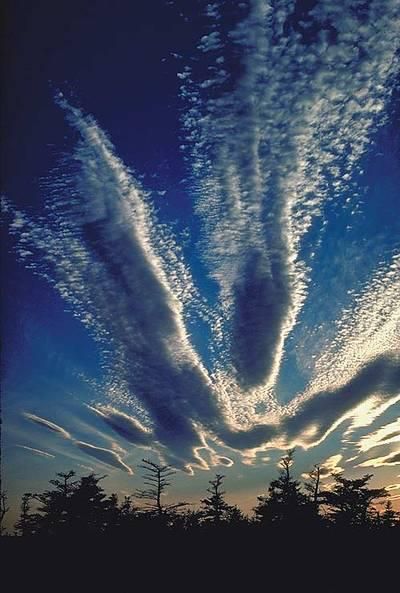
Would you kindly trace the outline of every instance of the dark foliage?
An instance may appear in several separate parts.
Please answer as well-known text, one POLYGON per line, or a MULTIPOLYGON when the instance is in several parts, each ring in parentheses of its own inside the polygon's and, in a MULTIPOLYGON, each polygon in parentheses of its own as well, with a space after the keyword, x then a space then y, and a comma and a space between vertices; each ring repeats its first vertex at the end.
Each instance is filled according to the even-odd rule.
POLYGON ((206 525, 221 526, 221 524, 237 525, 243 523, 245 519, 244 515, 236 505, 229 505, 224 499, 225 491, 221 489, 225 476, 216 473, 215 479, 210 481, 209 482, 210 486, 207 490, 210 496, 201 500, 201 508, 200 519, 201 523, 206 525))
MULTIPOLYGON (((207 534, 211 531, 217 536, 224 533, 251 534, 257 532, 261 534, 268 530, 272 533, 282 535, 296 530, 300 527, 312 532, 316 530, 340 534, 344 529, 380 532, 395 532, 400 534, 400 517, 388 500, 380 513, 376 505, 388 495, 384 488, 369 488, 368 483, 372 476, 366 475, 357 479, 349 479, 337 474, 332 475, 334 482, 330 489, 321 490, 321 467, 315 466, 304 486, 292 476, 294 450, 291 450, 281 459, 278 477, 271 482, 265 495, 259 496, 253 520, 246 517, 238 507, 227 503, 223 483, 225 476, 218 474, 209 483, 208 496, 201 500, 199 510, 189 509, 186 502, 167 504, 163 499, 175 473, 171 466, 158 464, 149 460, 143 460, 145 488, 137 491, 133 496, 127 496, 120 502, 116 494, 107 495, 100 483, 106 477, 93 474, 76 479, 75 472, 58 473, 50 483, 52 488, 40 493, 25 493, 21 501, 20 516, 15 526, 15 534, 27 538, 42 536, 63 537, 110 535, 146 538, 173 533, 187 537, 191 534, 207 534), (135 506, 133 498, 146 501, 143 506, 135 506)), ((6 496, 2 500, 2 514, 7 513, 6 496)))
POLYGON ((301 523, 308 523, 316 519, 318 511, 315 504, 315 499, 316 495, 313 489, 311 500, 301 489, 300 482, 293 478, 291 472, 293 461, 294 450, 290 450, 281 460, 280 465, 280 473, 279 477, 271 482, 267 494, 258 497, 258 505, 254 508, 256 520, 263 525, 278 525, 284 528, 297 525, 301 523))
POLYGON ((338 474, 333 475, 334 485, 331 490, 321 492, 323 503, 327 507, 329 519, 336 525, 343 528, 354 527, 372 527, 376 525, 376 513, 371 505, 374 501, 389 496, 384 488, 374 489, 370 489, 367 485, 372 476, 371 474, 367 474, 358 479, 347 479, 338 474))

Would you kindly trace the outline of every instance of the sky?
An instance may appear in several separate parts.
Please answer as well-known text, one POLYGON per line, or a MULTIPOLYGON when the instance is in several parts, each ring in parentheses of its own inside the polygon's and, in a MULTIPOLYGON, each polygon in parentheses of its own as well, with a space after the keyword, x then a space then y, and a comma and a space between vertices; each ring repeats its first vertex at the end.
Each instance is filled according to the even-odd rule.
POLYGON ((394 506, 400 506, 400 214, 398 191, 400 184, 399 70, 400 8, 398 0, 329 0, 167 1, 27 2, 15 0, 4 4, 1 183, 3 220, 2 259, 2 486, 8 493, 14 519, 22 493, 43 490, 56 471, 107 474, 106 489, 123 497, 143 484, 138 465, 143 457, 169 464, 178 470, 169 494, 171 500, 199 501, 216 472, 225 474, 228 499, 249 512, 277 472, 277 462, 287 449, 296 447, 294 472, 299 478, 318 463, 329 472, 336 471, 353 478, 372 472, 372 485, 388 487, 394 506))

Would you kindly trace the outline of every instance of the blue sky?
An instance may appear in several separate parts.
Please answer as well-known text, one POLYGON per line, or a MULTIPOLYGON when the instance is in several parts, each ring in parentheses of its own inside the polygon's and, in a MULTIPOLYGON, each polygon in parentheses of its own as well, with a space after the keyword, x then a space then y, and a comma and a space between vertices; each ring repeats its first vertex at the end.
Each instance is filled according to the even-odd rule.
POLYGON ((179 469, 171 497, 198 500, 216 471, 226 473, 229 496, 248 510, 276 471, 276 461, 288 447, 297 447, 297 473, 304 473, 316 463, 357 476, 370 471, 377 485, 389 485, 396 505, 399 487, 400 316, 399 129, 398 70, 399 8, 396 0, 347 0, 339 7, 331 0, 308 1, 188 2, 111 3, 107 0, 94 3, 7 3, 2 120, 5 148, 2 157, 2 188, 4 217, 2 326, 3 342, 3 481, 15 509, 22 492, 38 490, 59 470, 108 472, 108 490, 129 494, 142 482, 136 467, 142 457, 161 459, 179 469))

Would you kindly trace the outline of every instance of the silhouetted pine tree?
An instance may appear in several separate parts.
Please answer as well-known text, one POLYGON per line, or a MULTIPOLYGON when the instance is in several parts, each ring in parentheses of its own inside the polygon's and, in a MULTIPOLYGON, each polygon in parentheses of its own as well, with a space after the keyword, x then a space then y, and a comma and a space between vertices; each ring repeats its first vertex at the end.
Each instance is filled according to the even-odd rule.
POLYGON ((308 492, 309 497, 311 501, 315 506, 318 509, 321 497, 320 494, 321 472, 321 468, 319 465, 315 465, 313 469, 309 473, 309 480, 304 483, 305 490, 308 492))
POLYGON ((31 493, 25 493, 22 498, 20 509, 20 515, 18 520, 15 525, 15 530, 16 534, 24 537, 36 535, 38 532, 40 524, 40 516, 36 513, 31 513, 31 502, 34 497, 31 493))
MULTIPOLYGON (((163 504, 162 497, 170 483, 170 477, 176 473, 170 468, 144 459, 145 483, 149 488, 138 492, 138 497, 147 501, 145 509, 138 509, 128 495, 120 505, 116 493, 108 497, 99 482, 106 476, 89 475, 74 481, 75 472, 57 473, 55 479, 50 481, 53 487, 40 494, 25 493, 22 499, 20 516, 15 526, 16 534, 24 536, 67 536, 120 534, 142 536, 149 530, 154 535, 159 527, 172 529, 175 533, 184 532, 193 533, 206 527, 219 527, 226 536, 232 527, 235 533, 240 533, 240 528, 251 525, 238 507, 227 503, 223 486, 224 475, 217 474, 207 490, 209 496, 201 500, 201 508, 196 511, 176 512, 188 503, 163 504), (32 501, 39 503, 36 511, 32 509, 32 501)), ((274 525, 287 529, 329 524, 340 527, 400 528, 400 514, 394 511, 390 501, 386 503, 384 511, 380 514, 373 508, 373 502, 388 495, 384 488, 372 489, 367 487, 371 474, 358 479, 347 479, 339 475, 334 475, 334 484, 331 490, 320 491, 320 468, 316 465, 306 485, 307 494, 301 491, 300 483, 292 477, 293 450, 281 459, 279 477, 271 482, 267 495, 258 497, 259 503, 255 509, 256 523, 274 525), (328 519, 317 524, 317 508, 322 503, 328 519)))
POLYGON ((74 488, 70 498, 68 524, 69 522, 69 529, 75 533, 94 534, 100 534, 118 523, 118 517, 119 513, 118 504, 118 500, 115 494, 111 495, 108 499, 105 492, 99 483, 105 476, 97 476, 93 473, 89 475, 81 478, 74 488))
POLYGON ((299 523, 303 523, 311 520, 314 514, 314 508, 308 497, 301 490, 300 483, 291 476, 291 467, 293 463, 294 450, 290 450, 281 460, 279 464, 280 472, 278 479, 272 481, 269 486, 267 495, 258 497, 259 504, 254 508, 256 521, 262 524, 280 525, 289 528, 294 526, 299 523))
POLYGON ((131 529, 137 521, 138 517, 138 508, 133 503, 131 496, 125 496, 124 501, 120 504, 119 511, 119 522, 121 527, 126 531, 131 529))
POLYGON ((147 501, 145 508, 148 514, 157 517, 160 523, 164 524, 168 523, 168 521, 177 510, 188 505, 185 501, 172 504, 163 504, 162 498, 166 493, 167 488, 171 485, 169 478, 177 473, 168 465, 161 465, 149 460, 143 459, 140 467, 145 470, 144 476, 144 484, 149 487, 146 489, 137 489, 135 497, 147 501))
POLYGON ((235 522, 237 524, 244 521, 244 515, 236 505, 229 505, 224 499, 225 491, 221 489, 225 476, 220 474, 216 474, 215 479, 209 481, 210 487, 206 490, 210 495, 209 497, 201 500, 201 512, 203 524, 216 526, 223 524, 227 524, 235 522))
POLYGON ((311 506, 309 510, 311 514, 310 519, 313 519, 315 525, 316 522, 323 523, 325 518, 320 514, 320 507, 323 501, 323 497, 321 494, 321 465, 315 464, 313 469, 308 473, 309 479, 304 484, 304 488, 307 494, 311 506))
POLYGON ((370 489, 366 486, 372 477, 372 474, 366 474, 362 478, 354 479, 347 479, 340 475, 333 474, 334 484, 332 490, 327 490, 320 493, 323 498, 323 504, 327 506, 329 519, 338 527, 365 527, 372 526, 375 522, 375 518, 376 514, 371 506, 373 502, 388 495, 385 488, 370 489))
POLYGON ((400 513, 396 512, 393 508, 392 502, 390 500, 385 503, 384 510, 382 514, 378 514, 378 518, 377 522, 379 527, 387 528, 400 527, 400 513))
POLYGON ((49 481, 55 488, 52 490, 47 490, 43 493, 35 494, 34 497, 40 504, 38 508, 39 516, 40 517, 38 531, 47 535, 59 535, 68 532, 71 528, 71 498, 75 490, 78 486, 78 480, 72 480, 76 473, 72 470, 66 473, 61 472, 56 474, 57 478, 49 481))
POLYGON ((4 533, 5 529, 3 525, 4 518, 7 513, 9 510, 9 508, 7 504, 7 495, 5 491, 1 491, 0 496, 0 535, 4 533))
POLYGON ((202 514, 200 510, 194 510, 190 509, 179 513, 175 513, 172 519, 172 526, 174 530, 184 532, 194 532, 198 530, 201 524, 202 514))

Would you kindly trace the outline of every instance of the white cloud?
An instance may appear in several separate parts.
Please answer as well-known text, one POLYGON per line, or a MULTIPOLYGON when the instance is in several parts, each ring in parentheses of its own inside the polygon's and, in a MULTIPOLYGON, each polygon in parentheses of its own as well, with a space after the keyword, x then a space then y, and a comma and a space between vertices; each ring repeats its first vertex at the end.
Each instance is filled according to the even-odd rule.
POLYGON ((369 459, 359 464, 358 463, 358 467, 378 467, 391 466, 400 465, 400 452, 395 452, 384 456, 369 459))
POLYGON ((17 444, 16 446, 20 448, 28 451, 42 457, 49 458, 55 458, 55 455, 49 453, 41 450, 24 445, 17 444))
MULTIPOLYGON (((243 410, 233 415, 246 417, 256 402, 268 399, 278 374, 286 340, 302 307, 307 291, 306 268, 298 257, 302 239, 321 212, 327 196, 327 178, 331 178, 337 196, 343 193, 357 163, 365 152, 391 89, 391 77, 396 72, 399 29, 398 4, 390 0, 383 6, 379 0, 372 0, 361 17, 351 2, 345 2, 338 11, 325 1, 307 15, 308 23, 318 26, 328 21, 337 34, 335 40, 329 40, 324 31, 312 38, 283 25, 291 18, 293 2, 282 2, 279 10, 260 0, 252 0, 248 17, 239 22, 229 38, 241 47, 243 72, 231 91, 215 95, 207 93, 214 79, 208 78, 196 87, 191 77, 183 82, 182 93, 191 105, 185 121, 188 134, 187 152, 191 154, 199 210, 205 227, 203 246, 210 273, 220 285, 220 310, 215 322, 215 334, 224 359, 224 371, 217 376, 221 382, 232 383, 231 372, 235 373, 237 385, 231 398, 233 409, 241 403, 243 410)), ((212 36, 217 37, 217 24, 213 23, 212 36)))
MULTIPOLYGON (((186 147, 197 191, 197 207, 204 224, 203 251, 212 275, 219 285, 219 303, 213 312, 204 305, 172 233, 158 222, 149 198, 130 171, 116 155, 113 145, 94 119, 68 104, 61 94, 57 100, 80 139, 57 184, 57 197, 50 196, 49 217, 36 222, 8 206, 14 217, 9 229, 18 237, 19 254, 27 266, 46 277, 102 346, 104 366, 109 373, 103 389, 113 405, 93 409, 111 429, 133 444, 144 446, 156 443, 177 467, 206 466, 199 453, 208 435, 232 448, 244 450, 244 462, 254 459, 248 450, 267 446, 285 447, 290 441, 312 447, 346 419, 353 418, 353 428, 368 425, 399 393, 399 254, 395 255, 389 269, 381 269, 338 323, 338 334, 331 346, 316 359, 311 385, 288 406, 278 404, 274 390, 288 337, 295 324, 307 294, 307 269, 300 257, 302 242, 316 219, 322 215, 328 178, 339 197, 367 148, 391 90, 391 78, 397 67, 396 56, 400 21, 394 18, 398 2, 371 0, 361 19, 351 2, 322 2, 306 16, 312 25, 328 22, 336 32, 332 41, 324 28, 315 36, 287 27, 294 3, 282 1, 278 11, 262 0, 252 0, 249 13, 228 37, 242 53, 242 73, 225 88, 226 74, 221 68, 224 39, 215 22, 200 42, 201 59, 213 61, 206 78, 194 85, 191 67, 182 69, 182 94, 190 104, 185 122, 190 141, 186 147), (213 368, 209 371, 191 343, 188 320, 210 321, 213 333, 213 368), (131 407, 129 416, 113 407, 122 400, 131 407), (257 412, 260 402, 267 411, 257 412)), ((127 471, 117 452, 74 440, 62 427, 32 414, 25 414, 29 420, 72 441, 89 455, 100 457, 127 471)))
POLYGON ((80 441, 74 441, 74 444, 81 450, 88 455, 89 455, 106 464, 122 470, 131 475, 133 474, 133 470, 125 463, 117 452, 104 448, 95 446, 91 444, 80 441))
POLYGON ((23 413, 24 417, 32 422, 49 430, 56 433, 61 436, 65 439, 69 440, 72 438, 69 432, 63 428, 56 424, 50 421, 40 417, 34 414, 28 413, 23 413))

